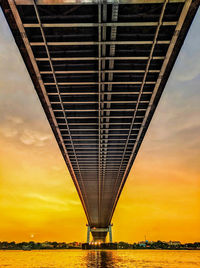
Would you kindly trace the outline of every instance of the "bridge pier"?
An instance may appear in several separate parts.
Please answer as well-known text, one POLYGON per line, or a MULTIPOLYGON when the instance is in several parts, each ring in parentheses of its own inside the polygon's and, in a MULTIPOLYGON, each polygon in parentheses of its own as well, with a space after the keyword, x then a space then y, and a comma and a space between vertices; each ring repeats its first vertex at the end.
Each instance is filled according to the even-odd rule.
POLYGON ((90 226, 89 225, 85 225, 87 226, 87 242, 89 245, 90 241, 90 226))
POLYGON ((109 228, 109 237, 110 243, 114 243, 112 241, 112 228, 113 224, 110 224, 108 230, 109 228))
POLYGON ((93 237, 93 241, 96 242, 100 242, 105 243, 106 237, 109 232, 109 242, 112 243, 113 243, 112 240, 113 240, 112 237, 112 228, 113 224, 111 224, 106 228, 102 228, 90 227, 89 225, 85 225, 87 226, 87 242, 89 245, 90 241, 90 233, 91 233, 93 237))

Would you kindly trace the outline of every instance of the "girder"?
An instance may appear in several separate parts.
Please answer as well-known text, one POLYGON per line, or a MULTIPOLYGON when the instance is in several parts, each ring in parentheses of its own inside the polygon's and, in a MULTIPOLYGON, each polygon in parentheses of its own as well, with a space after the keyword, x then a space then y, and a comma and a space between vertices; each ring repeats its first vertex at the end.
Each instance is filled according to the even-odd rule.
POLYGON ((28 70, 69 170, 77 190, 87 217, 88 225, 92 228, 94 239, 105 239, 117 202, 162 93, 185 37, 199 5, 199 0, 110 0, 104 1, 90 0, 86 1, 66 0, 3 0, 1 5, 28 70))

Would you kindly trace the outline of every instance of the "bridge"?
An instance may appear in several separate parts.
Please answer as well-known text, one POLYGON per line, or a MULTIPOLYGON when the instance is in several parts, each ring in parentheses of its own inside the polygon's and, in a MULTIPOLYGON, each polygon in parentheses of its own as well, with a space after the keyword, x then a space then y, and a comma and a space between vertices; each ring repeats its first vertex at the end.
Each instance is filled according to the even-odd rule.
POLYGON ((111 222, 114 211, 127 178, 172 69, 185 38, 199 5, 199 0, 101 0, 1 0, 1 5, 9 25, 27 68, 70 173, 82 203, 88 222, 88 232, 87 241, 89 242, 91 232, 94 241, 105 241, 108 231, 112 242, 111 222))

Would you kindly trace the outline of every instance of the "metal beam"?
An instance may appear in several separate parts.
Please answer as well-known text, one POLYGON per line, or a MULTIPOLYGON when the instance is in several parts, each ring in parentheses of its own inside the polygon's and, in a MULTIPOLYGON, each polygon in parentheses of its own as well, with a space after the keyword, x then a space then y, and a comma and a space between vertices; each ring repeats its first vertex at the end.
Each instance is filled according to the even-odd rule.
MULTIPOLYGON (((111 101, 104 101, 104 103, 114 103, 118 104, 123 103, 121 104, 126 103, 137 103, 137 101, 115 101, 109 100, 111 101)), ((76 104, 98 104, 98 101, 76 101, 76 104)), ((63 104, 72 104, 72 101, 63 101, 63 104)), ((56 101, 51 101, 51 104, 60 104, 60 102, 56 101)), ((149 103, 149 101, 142 101, 139 103, 149 103)))
MULTIPOLYGON (((98 137, 96 138, 91 139, 91 138, 85 139, 81 139, 81 138, 79 139, 75 138, 77 139, 73 139, 73 142, 77 141, 81 142, 94 141, 98 141, 98 137)), ((126 141, 125 137, 124 139, 120 138, 113 139, 109 138, 101 138, 102 141, 106 141, 104 140, 109 141, 126 141)), ((69 139, 64 139, 64 143, 66 141, 69 141, 69 139)), ((136 141, 136 139, 130 139, 130 141, 136 141)), ((114 143, 109 144, 111 145, 114 143)), ((79 144, 81 143, 76 143, 79 144)))
MULTIPOLYGON (((93 137, 93 135, 96 139, 98 136, 97 132, 96 134, 91 134, 89 133, 87 132, 92 131, 98 131, 98 128, 94 129, 96 130, 86 129, 83 129, 79 130, 78 128, 78 132, 82 132, 84 133, 84 130, 86 130, 86 135, 88 133, 88 135, 88 137, 93 137)), ((119 133, 118 135, 114 133, 110 134, 107 136, 111 137, 126 136, 129 134, 127 133, 119 133)), ((77 133, 75 134, 71 134, 75 137, 79 136, 79 134, 77 133)), ((68 137, 68 134, 64 134, 61 136, 65 137, 68 137)), ((106 136, 107 134, 105 133, 100 134, 103 136, 106 136)), ((136 137, 138 135, 136 134, 132 134, 132 136, 136 137)), ((125 129, 120 129, 116 131, 121 131, 119 130, 123 131, 125 129)), ((85 134, 82 134, 83 137, 86 136, 85 134)), ((126 128, 126 132, 128 129, 129 128, 126 128)), ((108 129, 103 129, 106 130, 108 129)), ((111 131, 113 130, 112 128, 111 131)), ((138 130, 137 128, 136 130, 138 130)))
MULTIPOLYGON (((98 71, 96 70, 81 70, 75 71, 71 70, 73 71, 55 71, 56 74, 69 74, 90 73, 98 73, 98 71)), ((105 73, 143 73, 146 71, 144 70, 104 70, 105 73)), ((52 74, 52 72, 50 71, 41 71, 40 74, 52 74)), ((150 70, 149 73, 158 73, 161 71, 159 70, 150 70)))
POLYGON ((101 1, 98 5, 98 24, 99 22, 98 29, 98 59, 99 57, 98 64, 98 83, 99 81, 98 88, 98 169, 99 173, 98 178, 98 220, 100 223, 101 215, 101 190, 102 178, 100 174, 101 168, 101 126, 101 89, 102 91, 101 84, 101 57, 102 53, 101 40, 101 34, 102 36, 101 29, 101 16, 102 18, 101 9, 101 1))
MULTIPOLYGON (((85 42, 79 41, 81 42, 47 42, 47 45, 50 46, 82 46, 99 45, 148 45, 148 44, 150 45, 154 42, 150 41, 108 41, 102 42, 104 41, 99 42, 91 41, 83 41, 85 42)), ((30 42, 30 45, 33 46, 45 46, 45 43, 43 42, 30 42)), ((159 40, 158 39, 157 44, 170 44, 170 40, 159 40)))
POLYGON ((91 228, 91 232, 93 233, 94 232, 108 232, 108 228, 91 228))
MULTIPOLYGON (((86 125, 95 125, 93 126, 98 125, 98 123, 67 123, 72 126, 73 125, 81 126, 86 125)), ((120 123, 110 123, 110 125, 128 125, 132 123, 128 123, 124 122, 126 123, 122 122, 118 122, 120 123)), ((64 126, 66 125, 62 123, 58 123, 58 127, 59 126, 65 125, 64 126)), ((139 125, 142 123, 138 123, 134 122, 135 125, 139 125)), ((101 123, 104 124, 108 124, 106 123, 101 123)))
MULTIPOLYGON (((93 146, 98 146, 98 140, 94 140, 97 142, 91 143, 82 143, 82 144, 79 142, 74 142, 74 145, 78 145, 82 146, 86 147, 84 146, 90 146, 88 147, 93 146)), ((106 144, 106 146, 108 146, 107 148, 112 148, 110 147, 109 146, 109 145, 111 146, 124 145, 124 143, 110 143, 106 144)), ((105 147, 102 146, 105 146, 105 144, 102 144, 101 149, 105 149, 105 147)), ((129 143, 128 146, 130 146, 134 145, 134 143, 129 143)), ((70 144, 69 143, 65 143, 65 145, 69 145, 70 147, 70 144)), ((103 141, 102 139, 101 141, 103 141)), ((81 146, 80 148, 82 148, 81 146)))
MULTIPOLYGON (((70 134, 73 136, 71 137, 76 136, 81 136, 79 137, 83 136, 87 137, 88 136, 98 136, 98 134, 91 134, 87 133, 89 134, 70 134)), ((124 134, 118 133, 120 134, 108 134, 110 136, 117 136, 115 137, 121 136, 125 136, 129 134, 124 134)), ((68 134, 62 134, 63 138, 64 137, 68 136, 68 134)), ((141 128, 136 128, 133 130, 138 130, 141 128)), ((123 129, 114 129, 117 130, 125 130, 123 129)), ((107 134, 101 134, 102 136, 107 135, 107 134)), ((138 135, 136 134, 130 134, 133 135, 138 135)), ((128 130, 130 129, 125 129, 128 130)), ((96 130, 98 130, 97 128, 96 130)), ((106 130, 105 128, 104 130, 106 130)), ((81 131, 83 131, 82 129, 81 131)), ((86 131, 88 131, 87 129, 86 131)), ((94 131, 93 129, 92 131, 94 131)))
MULTIPOLYGON (((94 109, 65 109, 65 112, 95 112, 98 110, 94 109)), ((118 112, 123 111, 125 112, 130 111, 134 111, 135 109, 130 108, 122 109, 118 108, 120 109, 116 109, 110 108, 112 109, 104 109, 104 111, 108 111, 106 110, 118 112)), ((63 110, 58 109, 54 109, 54 112, 60 112, 63 110)), ((137 111, 146 111, 146 109, 140 109, 137 111)))
MULTIPOLYGON (((81 95, 87 95, 85 96, 92 95, 98 95, 98 93, 96 92, 64 92, 60 94, 62 95, 60 96, 67 96, 76 95, 74 96, 81 95)), ((139 93, 139 91, 129 92, 124 91, 123 93, 123 91, 115 92, 111 91, 113 92, 105 92, 105 91, 101 93, 104 95, 109 95, 107 94, 114 95, 138 95, 139 93)), ((153 93, 150 91, 145 91, 141 94, 147 95, 151 95, 153 93)), ((48 93, 48 96, 57 96, 57 93, 48 93)))
MULTIPOLYGON (((42 24, 43 28, 64 28, 83 27, 106 27, 114 27, 112 26, 121 27, 148 27, 157 26, 158 24, 158 22, 109 22, 103 22, 101 23, 44 23, 42 24)), ((39 24, 35 23, 25 23, 24 26, 26 28, 36 28, 40 27, 39 24)), ((167 21, 162 23, 162 26, 176 26, 177 22, 175 21, 167 21)))
MULTIPOLYGON (((99 57, 52 57, 51 60, 54 61, 86 61, 94 61, 94 60, 98 61, 99 59, 99 57)), ((148 60, 148 57, 143 56, 131 57, 132 56, 126 57, 110 57, 104 56, 106 57, 101 57, 102 60, 112 60, 110 59, 119 60, 148 60)), ((165 58, 162 56, 154 56, 153 59, 156 60, 162 60, 165 58)), ((46 57, 42 58, 36 58, 37 61, 48 61, 48 58, 44 58, 46 57)), ((107 72, 109 71, 108 69, 107 72)), ((104 71, 106 71, 105 69, 104 71)), ((152 71, 154 71, 153 69, 152 71)))
MULTIPOLYGON (((58 82, 58 85, 90 85, 107 84, 125 84, 123 85, 132 84, 142 84, 142 82, 134 81, 120 81, 116 82, 110 81, 112 82, 58 82)), ((145 82, 145 84, 156 84, 155 80, 154 82, 150 81, 146 81, 148 82, 145 82)), ((44 83, 44 85, 57 85, 53 82, 48 82, 50 83, 44 83)))
MULTIPOLYGON (((92 158, 89 158, 94 160, 96 156, 96 159, 98 159, 98 155, 94 153, 85 154, 80 152, 78 152, 77 155, 78 158, 83 157, 83 159, 89 159, 87 158, 85 157, 90 157, 92 158)), ((113 159, 121 159, 121 154, 122 153, 118 152, 115 154, 111 153, 108 155, 112 158, 113 156, 113 159)), ((75 159, 73 155, 71 155, 71 159, 75 159)), ((129 159, 129 157, 128 157, 125 159, 129 159)), ((103 155, 102 156, 103 158, 103 155)))
MULTIPOLYGON (((75 120, 80 119, 98 119, 97 115, 96 117, 94 116, 84 116, 86 117, 82 116, 73 116, 75 117, 68 116, 68 119, 77 119, 75 120)), ((127 119, 125 118, 129 119, 132 119, 132 116, 101 116, 102 119, 110 118, 113 119, 127 119)), ((64 117, 60 117, 56 116, 56 119, 64 119, 64 117)), ((143 116, 136 116, 136 118, 143 118, 143 116)))
MULTIPOLYGON (((71 131, 80 132, 88 131, 86 132, 91 131, 98 131, 98 128, 94 128, 90 129, 91 128, 86 129, 88 128, 80 129, 74 128, 76 129, 71 128, 71 131)), ((126 131, 130 129, 128 128, 122 128, 116 129, 118 128, 112 128, 114 129, 110 129, 110 131, 126 131)), ((106 130, 106 128, 105 128, 101 130, 106 130)), ((65 131, 68 131, 66 130, 62 129, 65 131)), ((78 136, 76 134, 73 135, 78 136)), ((124 135, 126 134, 121 134, 124 135)), ((109 135, 111 135, 110 133, 109 135)), ((118 135, 120 135, 119 133, 118 135)))
MULTIPOLYGON (((96 6, 99 2, 99 0, 86 0, 88 1, 82 0, 37 0, 37 5, 85 5, 96 4, 96 6)), ((160 4, 164 2, 164 0, 118 0, 118 3, 121 4, 160 4)), ((33 1, 31 0, 15 0, 16 5, 33 5, 33 1)), ((169 3, 181 3, 185 1, 186 0, 169 0, 169 3)), ((113 0, 107 0, 108 5, 113 3, 113 0)))

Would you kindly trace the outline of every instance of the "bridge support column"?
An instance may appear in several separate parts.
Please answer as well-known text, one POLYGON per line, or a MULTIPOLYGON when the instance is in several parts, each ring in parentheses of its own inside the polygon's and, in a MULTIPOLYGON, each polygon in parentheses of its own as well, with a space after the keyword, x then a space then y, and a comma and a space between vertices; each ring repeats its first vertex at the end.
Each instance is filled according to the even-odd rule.
POLYGON ((113 224, 110 224, 108 228, 109 232, 109 237, 110 243, 113 243, 112 238, 112 228, 113 224))
POLYGON ((108 232, 109 234, 109 242, 112 243, 113 243, 112 240, 112 228, 113 224, 111 224, 106 228, 102 228, 90 227, 89 225, 85 225, 87 226, 87 242, 89 245, 90 241, 90 233, 92 234, 93 238, 92 242, 98 242, 102 241, 101 242, 105 243, 105 239, 108 232))
POLYGON ((90 241, 90 230, 91 232, 90 227, 89 225, 85 225, 87 226, 87 242, 89 245, 90 241))

